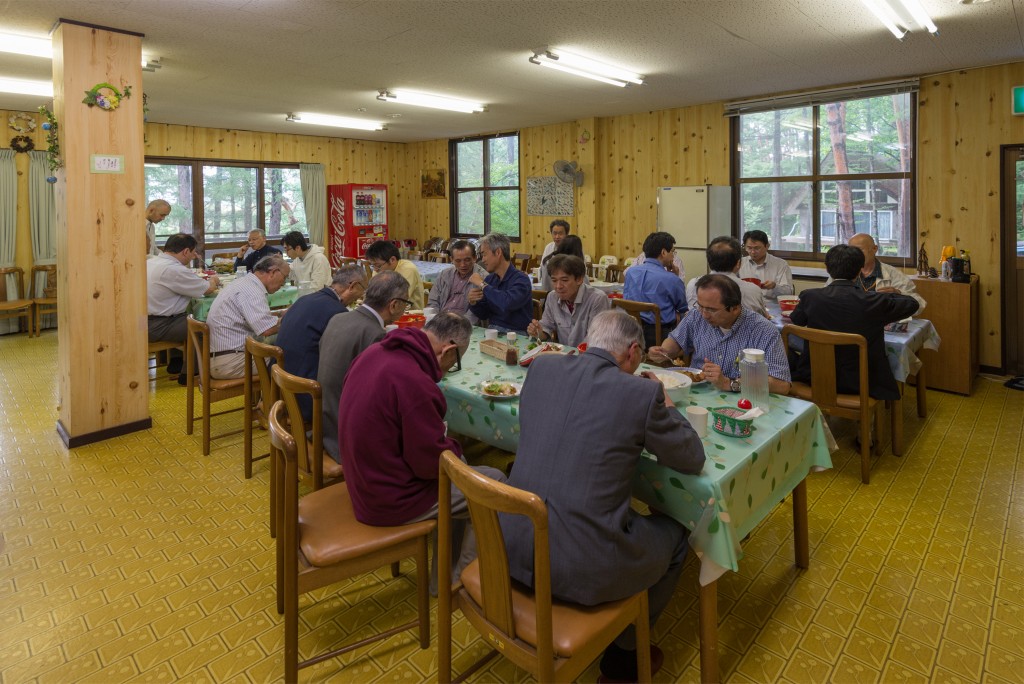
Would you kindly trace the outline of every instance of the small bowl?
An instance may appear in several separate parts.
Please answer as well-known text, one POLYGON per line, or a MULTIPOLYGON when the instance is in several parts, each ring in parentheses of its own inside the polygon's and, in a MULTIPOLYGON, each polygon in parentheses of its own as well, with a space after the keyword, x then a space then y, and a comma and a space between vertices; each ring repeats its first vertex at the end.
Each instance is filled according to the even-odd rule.
POLYGON ((760 287, 762 286, 762 282, 760 279, 751 277, 749 278, 744 278, 741 280, 752 283, 760 287))
POLYGON ((712 416, 711 421, 712 428, 717 432, 726 436, 735 437, 745 437, 750 435, 752 431, 752 420, 741 420, 736 417, 745 414, 746 410, 728 406, 722 407, 715 407, 709 410, 712 416))
POLYGON ((778 300, 781 312, 785 315, 790 313, 795 309, 799 302, 799 297, 794 295, 782 295, 777 298, 778 300))
POLYGON ((683 401, 689 397, 692 380, 684 374, 670 371, 664 371, 652 370, 651 372, 661 381, 669 398, 675 403, 683 401))

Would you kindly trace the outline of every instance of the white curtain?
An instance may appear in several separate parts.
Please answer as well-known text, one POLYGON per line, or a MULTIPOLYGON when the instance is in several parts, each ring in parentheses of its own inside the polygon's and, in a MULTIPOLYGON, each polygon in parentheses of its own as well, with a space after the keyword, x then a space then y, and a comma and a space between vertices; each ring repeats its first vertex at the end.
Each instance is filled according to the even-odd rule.
POLYGON ((324 168, 322 164, 300 164, 300 181, 304 202, 307 225, 311 243, 320 245, 326 249, 324 242, 326 217, 326 185, 324 168))
MULTIPOLYGON (((17 216, 17 174, 14 153, 12 149, 0 149, 0 267, 11 267, 15 265, 16 222, 17 216)), ((17 278, 13 274, 6 277, 6 291, 8 300, 17 298, 17 278)), ((0 334, 18 331, 18 319, 0 320, 0 334)))
MULTIPOLYGON (((29 183, 30 221, 34 265, 49 265, 56 264, 56 218, 54 192, 54 185, 46 182, 49 171, 46 151, 30 151, 29 183)), ((31 297, 44 297, 44 291, 47 285, 45 272, 39 272, 29 285, 31 297)), ((56 315, 48 314, 41 317, 40 328, 49 328, 56 327, 56 315)))

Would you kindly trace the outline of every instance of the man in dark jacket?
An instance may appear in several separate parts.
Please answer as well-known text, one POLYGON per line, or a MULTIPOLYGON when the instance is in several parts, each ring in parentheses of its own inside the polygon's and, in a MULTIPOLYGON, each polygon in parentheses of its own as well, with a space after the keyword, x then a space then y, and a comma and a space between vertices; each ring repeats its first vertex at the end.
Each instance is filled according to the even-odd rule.
MULTIPOLYGON (((884 326, 915 314, 919 303, 913 298, 903 294, 866 291, 854 282, 864 265, 864 254, 859 248, 846 245, 835 245, 826 254, 826 268, 832 280, 826 287, 802 291, 800 301, 790 316, 794 324, 830 331, 863 335, 867 341, 869 396, 881 400, 899 399, 900 395, 887 358, 884 343, 884 326)), ((859 364, 857 347, 843 346, 836 349, 836 372, 837 388, 840 393, 853 394, 859 393, 859 364)), ((801 353, 794 366, 792 380, 808 383, 812 382, 809 352, 801 353)))
POLYGON ((265 232, 260 229, 255 229, 249 232, 246 245, 241 246, 236 256, 234 264, 236 269, 241 266, 245 267, 249 273, 253 272, 255 264, 265 257, 271 254, 281 254, 281 250, 268 244, 266 238, 265 232))

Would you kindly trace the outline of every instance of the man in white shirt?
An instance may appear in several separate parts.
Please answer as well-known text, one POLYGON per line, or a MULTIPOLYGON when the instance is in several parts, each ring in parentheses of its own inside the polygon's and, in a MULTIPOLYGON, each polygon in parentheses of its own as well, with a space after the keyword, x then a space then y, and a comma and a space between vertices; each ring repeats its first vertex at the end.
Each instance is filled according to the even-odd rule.
MULTIPOLYGON (((186 266, 196 255, 197 241, 193 236, 179 233, 168 238, 161 254, 147 261, 147 291, 148 337, 150 342, 163 341, 184 343, 187 335, 187 308, 192 298, 201 297, 215 291, 220 283, 215 274, 207 281, 193 272, 186 266)), ((172 374, 181 373, 182 355, 176 350, 172 350, 167 370, 172 374)))
POLYGON ((244 347, 247 336, 265 338, 276 333, 279 326, 279 320, 270 310, 266 295, 281 289, 288 277, 290 268, 278 252, 262 259, 254 265, 252 272, 235 280, 220 292, 212 305, 206 322, 210 329, 211 375, 217 379, 228 379, 242 377, 244 372, 244 347))
POLYGON ((541 262, 554 252, 563 239, 570 233, 570 224, 566 221, 562 219, 555 219, 550 224, 549 229, 551 234, 552 240, 544 249, 541 258, 541 262))
POLYGON ((147 223, 146 229, 147 233, 147 251, 148 257, 154 257, 159 256, 160 250, 156 245, 155 224, 162 222, 169 214, 172 209, 170 204, 166 201, 162 199, 155 199, 148 204, 146 213, 147 223))
POLYGON ((760 230, 747 231, 743 236, 743 246, 748 256, 742 258, 739 273, 741 279, 753 278, 761 282, 755 283, 762 289, 764 297, 775 300, 780 295, 790 295, 794 294, 791 268, 786 261, 768 253, 769 239, 766 233, 760 230))
MULTIPOLYGON (((743 308, 753 311, 767 318, 768 314, 761 289, 752 283, 741 280, 737 274, 742 257, 742 249, 738 240, 730 236, 720 236, 713 239, 706 250, 706 256, 710 274, 721 274, 735 281, 740 289, 743 308)), ((687 286, 686 293, 689 309, 694 311, 698 303, 697 290, 696 285, 698 278, 693 278, 687 286)))

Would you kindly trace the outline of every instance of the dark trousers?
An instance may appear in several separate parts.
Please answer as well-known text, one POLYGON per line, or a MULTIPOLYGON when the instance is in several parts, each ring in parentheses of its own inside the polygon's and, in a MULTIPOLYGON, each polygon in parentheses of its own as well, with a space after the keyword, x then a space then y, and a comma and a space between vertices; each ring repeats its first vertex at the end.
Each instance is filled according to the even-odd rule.
MULTIPOLYGON (((187 312, 170 316, 148 316, 148 340, 151 342, 164 341, 184 344, 187 334, 187 312)), ((182 354, 178 349, 171 349, 169 358, 181 358, 182 354)))

